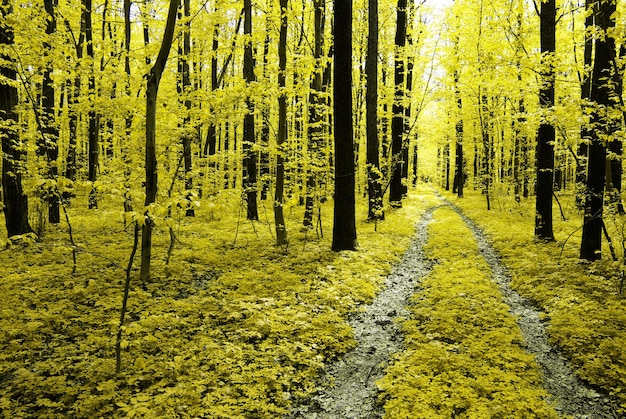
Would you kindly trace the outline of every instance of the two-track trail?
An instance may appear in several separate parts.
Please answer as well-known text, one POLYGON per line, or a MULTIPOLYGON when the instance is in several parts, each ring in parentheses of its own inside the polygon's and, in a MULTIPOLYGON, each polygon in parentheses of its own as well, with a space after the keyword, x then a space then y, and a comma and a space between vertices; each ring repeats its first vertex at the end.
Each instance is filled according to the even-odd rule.
POLYGON ((384 364, 392 354, 402 350, 402 335, 394 319, 407 316, 406 304, 420 278, 428 272, 430 263, 423 255, 422 246, 426 239, 428 223, 432 213, 432 209, 426 212, 416 226, 416 234, 402 260, 387 278, 384 288, 366 308, 364 312, 356 314, 351 323, 358 346, 327 368, 324 390, 313 397, 307 405, 296 407, 289 418, 376 418, 382 416, 382 408, 377 402, 378 390, 375 381, 384 375, 384 364))
MULTIPOLYGON (((354 349, 327 367, 320 391, 305 404, 295 407, 287 418, 381 418, 384 412, 379 400, 380 391, 375 382, 384 376, 386 367, 392 356, 405 350, 403 333, 397 323, 397 318, 407 318, 410 314, 406 307, 410 298, 420 288, 420 280, 429 274, 434 261, 427 259, 423 247, 428 240, 428 226, 436 209, 446 206, 453 209, 471 231, 464 240, 475 241, 483 258, 491 269, 491 278, 494 288, 499 290, 503 302, 509 306, 509 315, 514 316, 524 339, 523 348, 533 355, 542 372, 544 386, 559 415, 577 418, 618 418, 607 399, 577 378, 558 349, 549 344, 545 324, 536 308, 531 302, 523 298, 509 286, 510 278, 505 267, 481 230, 456 207, 441 198, 439 205, 426 210, 416 226, 415 236, 402 260, 388 277, 384 288, 364 311, 355 315, 351 322, 358 345, 354 349)), ((419 411, 412 411, 412 417, 421 418, 419 411)))

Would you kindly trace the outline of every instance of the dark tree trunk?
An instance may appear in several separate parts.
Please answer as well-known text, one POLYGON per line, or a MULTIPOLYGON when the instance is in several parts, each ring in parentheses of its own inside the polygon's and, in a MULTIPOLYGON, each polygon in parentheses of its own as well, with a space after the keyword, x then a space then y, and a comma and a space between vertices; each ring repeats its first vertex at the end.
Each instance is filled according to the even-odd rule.
POLYGON ((605 138, 610 137, 614 134, 615 122, 610 114, 613 107, 617 105, 613 83, 608 83, 613 80, 614 64, 616 56, 615 41, 610 32, 615 28, 615 22, 612 16, 616 10, 615 0, 601 0, 598 5, 595 24, 602 35, 597 38, 595 44, 595 55, 592 79, 591 103, 594 107, 591 117, 591 143, 589 147, 587 186, 585 198, 584 217, 581 245, 580 258, 587 260, 596 260, 601 259, 601 245, 606 162, 605 138))
MULTIPOLYGON (((131 189, 131 181, 130 179, 132 163, 132 154, 130 148, 130 144, 132 129, 132 112, 127 108, 125 120, 125 138, 122 146, 125 166, 124 205, 124 211, 128 212, 132 211, 131 189)), ((131 34, 131 0, 124 0, 123 4, 124 12, 124 30, 125 38, 124 42, 125 60, 125 72, 126 76, 125 85, 125 93, 129 99, 131 95, 131 75, 130 56, 131 34)))
MULTIPOLYGON (((157 190, 157 169, 156 146, 156 115, 157 95, 160 82, 172 44, 179 0, 170 0, 168 15, 162 43, 156 60, 147 77, 146 104, 146 137, 145 166, 146 176, 145 187, 146 193, 145 208, 156 202, 157 190)), ((141 261, 140 278, 143 282, 149 280, 151 264, 152 232, 155 223, 147 211, 144 215, 145 221, 142 227, 141 261)))
POLYGON ((357 237, 355 215, 355 176, 354 143, 352 117, 352 0, 336 0, 334 12, 334 82, 333 86, 334 108, 335 172, 334 216, 332 251, 348 250, 355 250, 357 245, 357 237))
POLYGON ((368 220, 384 219, 384 215, 382 203, 382 179, 380 168, 379 155, 380 151, 378 135, 378 38, 379 34, 378 11, 378 0, 368 0, 368 38, 366 62, 365 70, 367 83, 366 90, 366 126, 367 148, 368 190, 368 220))
MULTIPOLYGON (((52 58, 48 55, 46 61, 42 84, 42 131, 43 141, 42 154, 46 154, 47 160, 48 172, 47 177, 53 181, 58 180, 58 146, 59 132, 56 120, 54 108, 55 102, 55 91, 51 75, 53 70, 52 67, 52 58)), ((52 47, 47 40, 56 32, 56 14, 55 9, 57 6, 57 0, 44 0, 44 6, 48 16, 46 28, 46 34, 47 38, 43 45, 45 50, 48 54, 52 47)), ((53 224, 60 224, 60 198, 58 189, 54 187, 54 190, 49 190, 47 198, 48 204, 48 221, 53 224)))
POLYGON ((402 207, 402 198, 404 193, 404 189, 402 180, 403 168, 403 145, 404 123, 405 110, 403 103, 405 95, 404 87, 405 75, 405 64, 402 56, 400 52, 406 44, 407 8, 407 0, 398 0, 397 7, 397 25, 396 29, 395 42, 397 54, 395 58, 394 84, 395 88, 394 100, 392 108, 393 113, 391 126, 392 146, 392 175, 390 187, 389 201, 394 206, 402 207))
MULTIPOLYGON (((261 183, 260 192, 260 199, 264 201, 267 200, 270 185, 271 181, 270 177, 271 173, 270 168, 270 156, 269 152, 271 127, 270 128, 271 108, 271 104, 263 102, 260 140, 260 150, 259 170, 261 183)), ((264 41, 263 54, 263 79, 265 83, 269 83, 269 77, 268 72, 270 47, 271 41, 270 32, 267 28, 271 27, 272 23, 271 15, 273 14, 268 11, 266 18, 266 34, 264 41)))
POLYGON ((456 149, 455 164, 456 168, 453 188, 456 192, 458 197, 463 197, 465 176, 464 169, 463 142, 464 128, 462 110, 462 98, 458 84, 459 80, 458 70, 456 70, 454 75, 455 85, 455 93, 457 105, 457 121, 455 125, 456 141, 456 149))
MULTIPOLYGON (((92 98, 88 115, 88 179, 91 184, 91 189, 89 193, 89 208, 93 209, 98 207, 97 196, 97 189, 95 183, 97 179, 99 163, 99 126, 98 115, 95 109, 95 105, 92 98)), ((88 88, 90 97, 95 98, 96 92, 96 87, 93 63, 94 57, 93 37, 92 14, 92 0, 83 0, 85 33, 86 53, 90 60, 91 73, 88 82, 88 88)))
MULTIPOLYGON (((219 25, 216 24, 213 31, 211 65, 211 91, 217 90, 218 86, 218 61, 217 56, 219 45, 219 41, 218 37, 219 33, 219 25)), ((211 120, 208 127, 204 149, 204 155, 213 156, 217 153, 217 132, 215 120, 211 120)), ((210 167, 215 168, 215 163, 213 160, 210 167)))
POLYGON ((535 231, 535 235, 539 240, 554 241, 553 229, 552 200, 554 177, 554 150, 555 130, 547 114, 552 111, 554 104, 554 66, 552 62, 555 49, 556 15, 556 0, 550 0, 541 3, 540 27, 541 51, 543 58, 541 75, 542 83, 539 95, 540 106, 544 112, 537 136, 536 166, 537 172, 535 231))
MULTIPOLYGON (((186 20, 183 29, 182 44, 182 48, 179 48, 179 55, 178 70, 180 75, 179 96, 183 98, 183 103, 185 110, 185 115, 182 122, 182 136, 183 158, 185 185, 185 194, 187 202, 186 216, 194 216, 195 212, 193 208, 193 198, 192 151, 191 147, 194 129, 190 126, 191 120, 190 116, 192 105, 190 94, 191 85, 190 72, 189 57, 191 50, 190 22, 186 20)), ((190 18, 190 0, 182 0, 182 16, 186 19, 190 18)))
POLYGON ((275 225, 277 245, 281 246, 287 244, 287 232, 283 213, 284 195, 284 144, 286 140, 287 132, 287 101, 285 89, 286 83, 286 52, 288 23, 287 14, 288 0, 280 0, 280 32, 278 48, 279 64, 278 83, 280 94, 278 100, 278 109, 279 115, 277 145, 278 151, 276 165, 276 178, 274 207, 275 225))
MULTIPOLYGON (((585 20, 584 57, 582 77, 580 75, 581 89, 581 96, 583 111, 588 109, 591 98, 591 71, 593 64, 593 36, 592 32, 596 13, 596 0, 585 0, 585 10, 588 14, 585 20)), ((581 128, 580 139, 577 152, 576 179, 577 188, 576 193, 576 207, 583 208, 585 199, 584 195, 586 187, 586 182, 588 154, 588 142, 590 139, 590 128, 588 124, 584 124, 581 128)))
MULTIPOLYGON (((14 84, 0 83, 0 112, 4 123, 0 128, 2 152, 2 184, 5 221, 8 237, 29 233, 33 231, 28 220, 28 199, 22 188, 22 151, 17 130, 18 118, 15 108, 18 103, 18 91, 14 84)), ((7 24, 7 18, 12 12, 12 7, 8 0, 3 0, 0 10, 0 41, 1 51, 6 51, 14 45, 13 29, 7 24)), ((6 80, 17 82, 17 75, 13 58, 4 54, 0 54, 0 75, 6 80)))
MULTIPOLYGON (((255 141, 254 105, 251 97, 247 95, 246 100, 247 113, 244 118, 243 137, 243 151, 244 159, 243 164, 244 168, 243 173, 243 186, 245 194, 247 207, 247 219, 252 220, 258 220, 257 195, 257 161, 256 152, 252 147, 255 141)), ((243 76, 248 86, 256 80, 254 69, 253 47, 251 38, 252 32, 252 9, 251 0, 244 0, 244 35, 246 39, 244 50, 243 76)))

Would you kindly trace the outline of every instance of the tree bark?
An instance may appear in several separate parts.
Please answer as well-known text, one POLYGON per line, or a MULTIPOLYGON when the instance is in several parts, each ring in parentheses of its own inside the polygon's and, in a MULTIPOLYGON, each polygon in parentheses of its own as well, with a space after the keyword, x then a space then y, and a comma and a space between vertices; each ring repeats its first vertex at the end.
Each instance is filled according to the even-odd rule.
MULTIPOLYGON (((88 115, 88 179, 91 184, 91 188, 89 194, 89 208, 94 209, 98 207, 97 196, 97 190, 95 183, 97 179, 99 163, 99 126, 98 115, 95 109, 95 105, 91 99, 88 115)), ((90 60, 90 65, 91 73, 88 80, 88 88, 90 97, 95 98, 96 92, 96 88, 93 62, 94 58, 93 36, 92 13, 92 0, 83 0, 86 50, 87 56, 90 60)))
MULTIPOLYGON (((246 199, 247 209, 247 219, 252 220, 258 220, 257 195, 257 161, 256 152, 252 149, 255 142, 254 104, 249 94, 247 94, 246 99, 247 112, 244 118, 243 137, 243 151, 244 157, 243 186, 246 199)), ((248 86, 256 80, 254 69, 253 47, 251 38, 252 32, 252 7, 251 0, 244 0, 244 35, 246 38, 244 49, 243 76, 248 86)))
MULTIPOLYGON (((8 237, 29 233, 33 231, 28 220, 28 199, 22 188, 22 160, 23 152, 21 147, 17 128, 18 120, 18 115, 15 110, 18 103, 18 91, 14 83, 0 83, 0 113, 4 122, 0 128, 2 153, 2 184, 5 221, 8 237)), ((7 24, 7 19, 12 13, 12 7, 9 0, 3 0, 0 10, 0 45, 5 52, 14 45, 13 29, 7 24)), ((3 53, 0 57, 0 74, 4 80, 16 82, 17 75, 13 58, 3 53)))
POLYGON ((405 77, 405 64, 403 55, 403 49, 406 44, 407 8, 407 0, 398 0, 397 7, 397 16, 395 40, 396 51, 394 77, 395 94, 392 109, 393 114, 391 126, 392 146, 392 175, 390 187, 389 201, 394 206, 401 207, 404 190, 402 179, 403 169, 403 142, 405 109, 403 103, 405 95, 404 87, 405 77))
POLYGON ((287 135, 287 99, 285 90, 286 84, 286 52, 288 21, 287 14, 288 0, 280 0, 280 31, 278 49, 279 64, 278 81, 279 92, 278 103, 278 129, 277 146, 278 150, 276 164, 276 177, 274 207, 275 226, 277 245, 281 246, 287 244, 287 232, 283 213, 284 197, 284 145, 287 135))
POLYGON ((156 60, 147 77, 146 103, 146 145, 145 164, 146 178, 145 185, 146 195, 145 204, 146 210, 145 215, 145 221, 142 227, 141 262, 140 279, 145 282, 150 279, 152 236, 154 223, 148 207, 156 202, 157 188, 156 130, 156 111, 158 88, 169 54, 172 45, 179 0, 170 0, 168 15, 162 43, 156 60))
POLYGON ((334 72, 333 96, 334 104, 335 172, 334 213, 332 251, 355 250, 357 245, 357 237, 355 215, 355 183, 354 136, 352 121, 353 112, 352 107, 352 0, 336 0, 334 12, 334 72))
MULTIPOLYGON (((55 109, 55 91, 51 75, 53 71, 50 53, 52 47, 48 40, 54 35, 56 28, 56 14, 55 9, 57 6, 57 0, 44 0, 44 6, 48 16, 45 33, 47 38, 44 42, 44 48, 47 54, 42 84, 42 119, 43 124, 42 131, 43 141, 42 154, 46 154, 48 171, 47 177, 55 183, 58 178, 58 150, 59 130, 56 124, 55 109)), ((54 187, 54 190, 49 190, 47 198, 48 204, 48 221, 53 224, 60 224, 60 198, 58 189, 54 187)))
POLYGON ((537 180, 536 199, 535 235, 539 240, 554 241, 553 229, 552 200, 554 177, 554 150, 555 130, 548 116, 554 105, 555 88, 554 83, 554 63, 556 23, 556 0, 549 0, 541 3, 540 28, 540 36, 542 59, 541 79, 542 83, 539 95, 540 106, 543 110, 544 114, 538 130, 537 139, 536 164, 536 176, 537 180))
POLYGON ((611 114, 613 107, 618 105, 613 83, 609 83, 613 78, 615 55, 615 41, 611 33, 615 26, 613 15, 616 10, 615 0, 602 0, 598 4, 595 24, 600 33, 595 43, 595 53, 592 80, 591 100, 593 108, 591 119, 591 142, 589 146, 587 185, 585 197, 584 216, 580 255, 580 259, 591 260, 601 260, 601 243, 603 220, 603 213, 606 161, 606 154, 605 141, 614 135, 615 122, 611 114))
MULTIPOLYGON (((182 139, 185 191, 187 202, 186 216, 194 216, 195 212, 193 206, 193 195, 192 152, 191 148, 192 140, 192 133, 196 131, 190 126, 191 120, 190 116, 192 105, 189 95, 191 86, 189 58, 191 50, 190 21, 186 20, 182 29, 183 33, 182 40, 182 47, 179 52, 179 71, 180 77, 179 92, 179 97, 183 97, 183 104, 185 109, 185 113, 182 123, 182 139)), ((181 0, 182 6, 182 17, 189 20, 190 14, 190 0, 181 0)))
POLYGON ((379 157, 380 150, 378 134, 378 42, 379 32, 378 9, 378 0, 368 0, 368 29, 367 52, 365 68, 367 84, 366 87, 366 127, 367 149, 366 161, 368 174, 368 220, 377 220, 384 219, 384 215, 382 201, 382 180, 379 157))

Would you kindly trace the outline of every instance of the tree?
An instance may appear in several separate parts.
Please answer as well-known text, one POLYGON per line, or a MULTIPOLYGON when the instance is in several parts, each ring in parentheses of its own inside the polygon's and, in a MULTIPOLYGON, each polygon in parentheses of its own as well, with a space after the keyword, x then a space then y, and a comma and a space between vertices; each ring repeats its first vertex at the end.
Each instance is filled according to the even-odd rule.
MULTIPOLYGON (((244 118, 243 147, 244 161, 243 184, 247 207, 247 219, 252 220, 258 220, 257 195, 256 180, 257 182, 256 153, 252 146, 255 142, 255 130, 254 105, 250 94, 246 94, 246 104, 247 112, 244 118)), ((253 47, 251 36, 252 36, 252 7, 251 0, 244 0, 244 35, 246 39, 244 46, 243 73, 244 78, 248 86, 255 81, 253 47)))
POLYGON ((357 237, 355 215, 355 189, 354 136, 352 119, 352 0, 336 0, 334 14, 334 63, 333 76, 334 80, 333 89, 335 161, 334 216, 332 251, 355 250, 357 245, 357 237))
POLYGON ((95 70, 93 65, 94 59, 93 33, 92 16, 92 0, 83 0, 84 16, 83 14, 85 34, 86 52, 89 59, 90 74, 88 80, 88 87, 92 101, 88 114, 88 179, 91 185, 88 205, 90 209, 94 209, 98 207, 96 181, 98 176, 99 160, 99 122, 98 117, 93 100, 96 94, 95 70))
POLYGON ((150 206, 156 202, 157 190, 157 169, 156 146, 156 111, 158 90, 162 74, 165 68, 173 40, 177 11, 179 0, 170 0, 169 9, 164 34, 159 52, 154 64, 150 70, 147 77, 146 102, 146 135, 145 168, 146 175, 145 188, 146 193, 145 204, 145 219, 142 229, 141 258, 140 280, 147 281, 150 277, 152 239, 152 233, 154 225, 153 217, 150 212, 150 206))
POLYGON ((378 13, 378 0, 368 0, 368 28, 367 51, 366 62, 365 66, 367 84, 366 87, 366 122, 367 154, 366 159, 368 178, 368 220, 376 220, 385 218, 382 206, 382 178, 380 170, 379 155, 378 122, 378 38, 379 34, 378 13))
POLYGON ((182 14, 181 18, 184 18, 183 34, 182 39, 182 48, 179 48, 179 74, 180 78, 178 86, 178 91, 179 97, 183 98, 185 113, 182 123, 182 138, 184 171, 185 179, 185 191, 188 202, 188 207, 186 210, 186 216, 194 216, 195 212, 193 208, 192 201, 193 178, 192 171, 192 149, 191 145, 193 137, 191 133, 195 131, 189 126, 191 121, 190 114, 192 106, 192 100, 189 98, 191 85, 190 72, 189 57, 191 50, 190 21, 190 0, 182 0, 182 14))
POLYGON ((403 150, 404 119, 405 115, 404 102, 405 63, 402 55, 403 49, 406 44, 407 8, 407 0, 398 0, 397 7, 397 15, 395 41, 396 48, 394 78, 395 94, 392 109, 393 114, 391 126, 392 136, 392 175, 390 187, 389 201, 395 206, 402 206, 402 198, 404 191, 402 179, 403 167, 406 163, 402 161, 404 155, 403 150))
MULTIPOLYGON (((58 177, 58 168, 57 164, 59 131, 55 116, 55 91, 52 78, 53 67, 52 66, 52 58, 48 57, 45 64, 42 85, 42 117, 43 121, 42 132, 43 143, 40 148, 41 154, 45 154, 47 159, 48 172, 47 176, 55 183, 58 177)), ((57 6, 57 0, 44 0, 44 6, 48 16, 45 32, 47 37, 44 43, 44 48, 47 53, 51 53, 51 48, 50 39, 54 34, 56 30, 56 14, 55 10, 57 6)), ((48 221, 54 224, 58 224, 60 220, 59 194, 56 188, 48 191, 48 221)))
POLYGON ((287 232, 283 213, 284 197, 284 172, 285 170, 284 145, 287 135, 287 97, 285 89, 286 85, 286 71, 287 53, 286 55, 288 21, 287 14, 288 0, 280 0, 280 30, 278 50, 279 62, 278 84, 279 88, 278 107, 278 129, 277 144, 278 152, 276 160, 276 178, 274 204, 275 225, 277 245, 281 246, 287 244, 287 232))
POLYGON ((0 74, 3 80, 0 84, 0 110, 2 118, 0 129, 2 152, 2 174, 3 208, 8 237, 33 232, 28 220, 28 199, 22 188, 22 161, 23 153, 19 138, 17 127, 18 116, 15 109, 18 103, 17 76, 14 59, 5 52, 14 45, 14 33, 7 21, 12 12, 12 7, 9 0, 3 0, 0 10, 0 74))
POLYGON ((539 100, 543 113, 537 136, 536 166, 537 172, 535 235, 539 240, 554 241, 552 215, 552 199, 554 180, 554 150, 555 130, 549 115, 554 105, 555 88, 554 83, 554 60, 556 33, 556 0, 549 0, 541 3, 540 20, 540 36, 542 60, 541 71, 541 86, 539 94, 539 100))
POLYGON ((588 151, 588 161, 587 184, 584 209, 584 220, 580 252, 580 259, 595 260, 601 259, 601 242, 603 223, 603 214, 606 161, 606 144, 613 138, 615 126, 615 118, 614 113, 619 100, 615 97, 614 74, 615 68, 613 64, 616 58, 615 41, 612 35, 615 25, 614 15, 616 11, 616 0, 601 0, 598 4, 595 22, 599 35, 595 42, 595 51, 592 77, 591 102, 592 106, 591 123, 591 140, 588 151))

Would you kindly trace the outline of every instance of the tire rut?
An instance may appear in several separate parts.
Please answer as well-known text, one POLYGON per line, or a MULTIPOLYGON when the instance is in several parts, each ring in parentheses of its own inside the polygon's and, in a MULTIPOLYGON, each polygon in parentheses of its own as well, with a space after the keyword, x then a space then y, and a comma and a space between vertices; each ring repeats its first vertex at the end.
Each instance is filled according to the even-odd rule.
POLYGON ((570 362, 559 349, 549 343, 546 322, 541 320, 540 312, 531 301, 519 295, 510 285, 511 278, 495 249, 491 246, 482 230, 454 204, 446 201, 449 206, 459 215, 472 231, 477 242, 482 255, 491 267, 493 280, 497 283, 504 297, 504 302, 509 305, 511 314, 516 316, 518 325, 524 337, 525 347, 528 352, 534 355, 542 370, 545 388, 552 397, 560 413, 579 419, 616 419, 620 417, 613 407, 619 405, 607 395, 600 393, 589 384, 577 377, 570 366, 570 362))
POLYGON ((409 313, 406 307, 409 298, 414 292, 420 278, 428 273, 431 263, 423 256, 422 245, 426 242, 428 224, 435 208, 428 208, 416 226, 416 232, 401 261, 387 278, 385 285, 370 305, 366 306, 364 312, 355 314, 350 323, 354 330, 357 346, 338 360, 327 367, 323 384, 323 391, 313 396, 306 404, 295 407, 287 418, 349 418, 353 419, 378 418, 382 416, 383 410, 377 400, 378 390, 375 382, 384 375, 384 366, 393 354, 402 350, 402 334, 395 321, 398 317, 407 317, 409 313))

